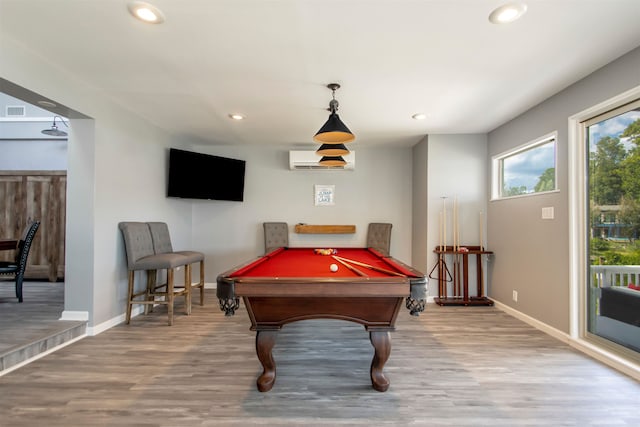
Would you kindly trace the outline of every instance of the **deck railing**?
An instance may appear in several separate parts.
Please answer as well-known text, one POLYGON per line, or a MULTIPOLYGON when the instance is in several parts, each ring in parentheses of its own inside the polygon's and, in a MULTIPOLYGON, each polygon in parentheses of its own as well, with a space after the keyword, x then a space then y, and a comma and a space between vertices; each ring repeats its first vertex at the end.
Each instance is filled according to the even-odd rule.
POLYGON ((640 265, 592 265, 590 268, 591 281, 589 285, 589 317, 591 326, 595 324, 596 318, 600 311, 599 304, 601 293, 600 289, 604 287, 627 287, 629 284, 640 285, 640 265))
POLYGON ((630 283, 636 286, 640 285, 640 265, 591 265, 591 287, 598 288, 616 286, 622 286, 627 287, 630 283))

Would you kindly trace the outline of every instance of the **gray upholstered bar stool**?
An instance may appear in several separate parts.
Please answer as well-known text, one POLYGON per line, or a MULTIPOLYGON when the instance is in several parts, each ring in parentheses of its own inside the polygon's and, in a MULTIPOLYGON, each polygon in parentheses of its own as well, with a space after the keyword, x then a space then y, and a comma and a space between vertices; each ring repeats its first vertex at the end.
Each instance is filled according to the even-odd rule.
POLYGON ((388 257, 390 254, 390 244, 392 224, 390 223, 370 223, 368 227, 367 240, 367 246, 375 249, 388 257))
POLYGON ((168 324, 173 325, 174 298, 182 295, 185 299, 185 310, 188 315, 191 311, 191 296, 188 287, 174 289, 174 272, 178 267, 185 266, 185 282, 188 280, 186 266, 190 264, 187 258, 178 254, 155 254, 150 229, 147 223, 141 222, 120 222, 119 227, 124 239, 128 268, 128 295, 126 315, 126 324, 130 323, 132 307, 135 303, 145 305, 145 311, 157 303, 167 305, 168 317, 168 324), (147 271, 147 284, 146 289, 136 291, 134 281, 136 271, 147 271), (167 280, 165 284, 156 285, 157 270, 167 270, 167 280), (142 295, 144 299, 136 299, 142 295), (163 299, 156 299, 156 297, 163 297, 163 299))
POLYGON ((200 288, 200 306, 204 305, 204 253, 195 251, 173 251, 168 225, 163 222, 148 222, 149 228, 151 232, 154 250, 154 254, 163 254, 172 253, 181 255, 186 257, 188 261, 186 274, 185 285, 190 287, 189 292, 194 288, 200 288), (191 276, 192 270, 192 264, 199 263, 199 281, 193 285, 191 276))
POLYGON ((288 237, 289 233, 288 224, 285 222, 263 222, 264 234, 265 254, 280 247, 289 247, 289 241, 288 237))

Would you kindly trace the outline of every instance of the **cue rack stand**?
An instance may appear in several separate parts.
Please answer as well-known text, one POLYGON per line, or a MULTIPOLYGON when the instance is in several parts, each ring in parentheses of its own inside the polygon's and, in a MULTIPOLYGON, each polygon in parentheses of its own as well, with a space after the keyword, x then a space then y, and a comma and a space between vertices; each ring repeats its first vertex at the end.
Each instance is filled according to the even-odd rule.
POLYGON ((437 246, 434 251, 438 257, 438 261, 429 275, 429 277, 438 281, 438 297, 434 298, 435 303, 442 306, 452 305, 467 306, 493 306, 494 302, 484 295, 484 278, 482 264, 482 255, 492 255, 493 251, 488 251, 479 246, 464 246, 460 245, 457 250, 452 246, 437 246), (474 254, 476 262, 477 288, 477 296, 469 296, 469 290, 468 276, 469 270, 469 256, 474 254), (447 263, 447 255, 451 261, 451 269, 447 263), (452 295, 449 295, 449 287, 452 287, 452 295), (434 271, 437 275, 432 277, 434 271))

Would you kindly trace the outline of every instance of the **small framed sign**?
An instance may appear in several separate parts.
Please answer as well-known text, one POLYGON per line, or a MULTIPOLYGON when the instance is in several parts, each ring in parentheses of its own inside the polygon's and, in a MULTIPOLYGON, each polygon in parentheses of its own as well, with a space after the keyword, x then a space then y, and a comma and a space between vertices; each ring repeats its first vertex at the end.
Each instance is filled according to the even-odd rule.
POLYGON ((335 205, 335 198, 334 200, 335 192, 335 185, 315 185, 314 187, 315 199, 315 206, 331 206, 335 205))

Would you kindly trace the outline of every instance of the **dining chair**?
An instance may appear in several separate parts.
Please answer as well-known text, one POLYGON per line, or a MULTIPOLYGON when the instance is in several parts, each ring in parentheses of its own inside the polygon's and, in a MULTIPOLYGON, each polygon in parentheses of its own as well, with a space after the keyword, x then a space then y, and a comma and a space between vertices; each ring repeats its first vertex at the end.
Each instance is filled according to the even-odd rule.
POLYGON ((280 247, 288 247, 289 243, 288 232, 289 234, 288 225, 286 222, 263 222, 264 234, 265 253, 271 252, 271 251, 280 247))
POLYGON ((392 224, 390 223, 371 223, 368 225, 367 240, 367 246, 375 249, 388 257, 390 254, 390 244, 392 224))
POLYGON ((15 259, 14 261, 0 261, 0 275, 15 275, 15 291, 18 302, 23 303, 23 284, 24 274, 27 266, 27 262, 31 246, 41 221, 31 221, 25 229, 21 238, 18 242, 15 259))

